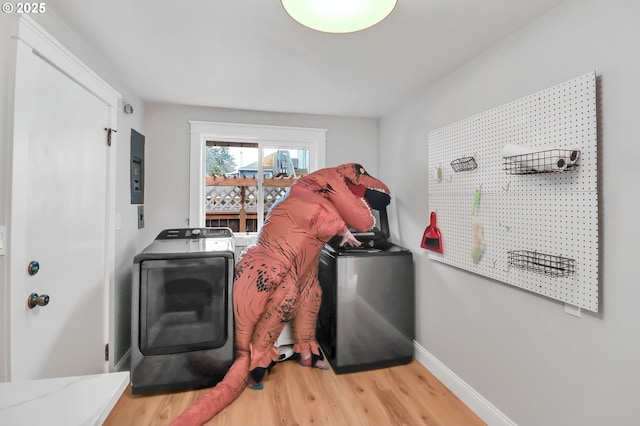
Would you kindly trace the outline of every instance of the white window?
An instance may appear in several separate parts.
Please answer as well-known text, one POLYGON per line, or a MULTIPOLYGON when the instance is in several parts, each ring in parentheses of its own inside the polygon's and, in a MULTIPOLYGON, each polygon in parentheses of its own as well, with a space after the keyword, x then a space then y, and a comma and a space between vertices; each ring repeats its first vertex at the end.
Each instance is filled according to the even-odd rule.
MULTIPOLYGON (((281 189, 295 177, 325 167, 325 145, 326 129, 319 129, 227 123, 190 121, 191 132, 190 201, 189 226, 202 227, 207 225, 207 216, 218 220, 226 214, 238 216, 243 230, 250 231, 259 230, 263 223, 265 214, 268 208, 283 193, 281 189), (226 148, 224 152, 232 157, 233 168, 207 170, 207 152, 217 148, 226 148), (286 183, 276 179, 287 179, 286 183), (255 223, 247 226, 253 219, 255 223)), ((209 222, 210 225, 224 225, 224 222, 209 222)))

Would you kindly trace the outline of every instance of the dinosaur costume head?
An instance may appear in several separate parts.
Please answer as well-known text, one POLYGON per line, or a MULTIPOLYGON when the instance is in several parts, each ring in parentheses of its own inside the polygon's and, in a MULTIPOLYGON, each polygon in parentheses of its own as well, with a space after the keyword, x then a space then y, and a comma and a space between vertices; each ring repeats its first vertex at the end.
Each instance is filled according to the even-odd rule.
POLYGON ((350 163, 331 168, 321 169, 299 179, 294 186, 298 185, 319 195, 331 202, 347 225, 359 232, 369 231, 375 224, 375 220, 370 209, 382 209, 390 203, 390 191, 385 184, 367 173, 362 165, 354 163, 350 163))

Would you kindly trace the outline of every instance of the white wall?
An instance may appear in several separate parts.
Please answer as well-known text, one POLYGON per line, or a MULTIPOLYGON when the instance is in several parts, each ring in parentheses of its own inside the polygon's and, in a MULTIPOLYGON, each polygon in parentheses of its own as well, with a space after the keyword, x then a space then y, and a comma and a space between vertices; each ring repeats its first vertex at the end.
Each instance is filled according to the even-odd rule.
POLYGON ((380 122, 379 176, 395 191, 398 208, 393 217, 393 238, 415 251, 417 289, 417 342, 518 425, 637 425, 637 405, 640 398, 640 334, 637 329, 640 322, 640 287, 635 266, 639 253, 640 227, 636 218, 640 203, 636 195, 640 172, 635 160, 640 157, 640 106, 640 57, 638 53, 640 37, 640 2, 632 0, 569 0, 439 81, 380 122), (593 70, 597 72, 599 101, 601 282, 600 313, 593 314, 583 311, 581 319, 565 314, 560 302, 427 259, 427 253, 418 246, 428 219, 427 182, 427 134, 431 130, 528 95, 593 70))
POLYGON ((300 114, 275 113, 154 103, 149 103, 146 107, 146 159, 145 230, 144 237, 146 242, 150 243, 160 231, 167 228, 187 226, 186 219, 189 215, 189 153, 190 133, 189 120, 256 124, 319 128, 327 129, 326 154, 326 166, 329 167, 348 162, 358 162, 365 166, 371 174, 376 174, 378 168, 377 159, 377 120, 300 114))

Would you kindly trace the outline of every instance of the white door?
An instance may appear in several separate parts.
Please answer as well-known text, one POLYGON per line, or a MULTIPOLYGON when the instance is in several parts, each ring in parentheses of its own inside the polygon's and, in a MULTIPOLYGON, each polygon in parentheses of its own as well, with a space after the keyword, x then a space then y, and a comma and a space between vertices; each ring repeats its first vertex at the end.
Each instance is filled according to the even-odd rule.
POLYGON ((66 63, 55 64, 56 57, 43 58, 44 54, 19 40, 17 52, 10 238, 8 254, 10 259, 10 281, 9 380, 14 381, 101 373, 109 370, 105 358, 105 346, 109 338, 108 315, 108 294, 111 242, 109 234, 112 230, 109 222, 111 157, 105 129, 111 127, 113 111, 111 106, 71 76, 66 63), (28 299, 32 293, 49 298, 48 305, 28 307, 28 299))

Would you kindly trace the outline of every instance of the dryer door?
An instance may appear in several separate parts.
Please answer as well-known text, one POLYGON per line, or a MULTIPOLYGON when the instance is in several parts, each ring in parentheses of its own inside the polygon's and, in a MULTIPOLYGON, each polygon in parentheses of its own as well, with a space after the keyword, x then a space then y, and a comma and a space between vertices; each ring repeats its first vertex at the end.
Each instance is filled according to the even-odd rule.
POLYGON ((143 355, 159 355, 218 348, 224 346, 228 339, 227 330, 228 282, 228 268, 227 257, 212 257, 184 258, 157 260, 145 260, 141 262, 140 275, 139 347, 143 355))

